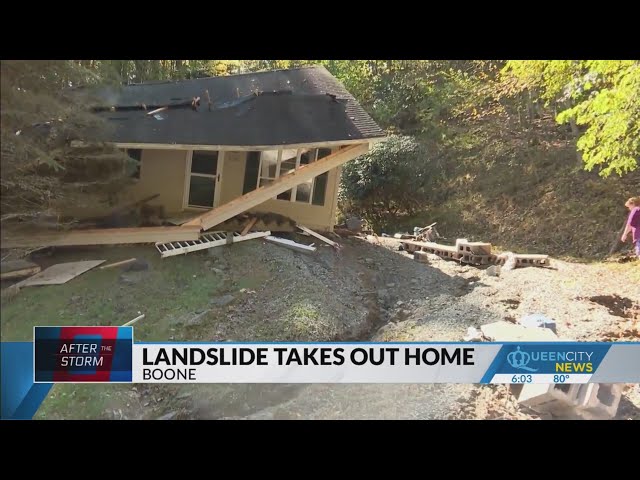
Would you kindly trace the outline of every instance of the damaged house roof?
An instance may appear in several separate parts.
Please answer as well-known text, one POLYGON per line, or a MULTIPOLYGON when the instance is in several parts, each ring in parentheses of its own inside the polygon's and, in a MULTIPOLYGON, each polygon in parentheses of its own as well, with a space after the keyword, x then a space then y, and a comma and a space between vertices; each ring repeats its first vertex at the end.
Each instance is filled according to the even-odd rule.
POLYGON ((337 79, 321 66, 177 81, 145 83, 105 89, 97 93, 98 103, 94 110, 114 127, 103 140, 120 143, 251 146, 256 145, 281 145, 380 138, 386 135, 337 79))

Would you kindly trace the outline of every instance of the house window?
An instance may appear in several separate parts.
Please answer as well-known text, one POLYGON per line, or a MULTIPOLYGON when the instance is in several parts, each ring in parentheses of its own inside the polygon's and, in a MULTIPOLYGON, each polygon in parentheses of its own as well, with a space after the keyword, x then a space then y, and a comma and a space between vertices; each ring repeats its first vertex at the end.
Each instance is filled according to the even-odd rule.
MULTIPOLYGON (((282 150, 280 169, 279 174, 281 177, 288 174, 292 173, 296 168, 298 160, 298 150, 293 149, 289 150, 282 150)), ((291 201, 292 190, 291 189, 278 195, 277 199, 291 201)))
POLYGON ((188 198, 187 205, 191 207, 206 207, 210 208, 214 206, 217 170, 218 166, 218 151, 193 151, 191 159, 188 198))
POLYGON ((130 178, 140 179, 140 175, 142 155, 142 149, 125 149, 124 151, 133 161, 125 166, 125 171, 130 178))
POLYGON ((253 152, 248 152, 246 162, 243 190, 243 194, 245 194, 256 189, 259 176, 260 162, 260 151, 251 151, 253 152))
MULTIPOLYGON (((271 184, 278 178, 292 173, 301 166, 312 163, 331 154, 331 149, 286 149, 282 150, 273 150, 249 152, 247 156, 244 180, 243 195, 257 188, 271 184)), ((280 194, 275 198, 285 201, 292 201, 320 206, 324 206, 328 179, 328 171, 314 178, 280 194)))
POLYGON ((260 165, 260 174, 257 187, 267 186, 272 183, 279 175, 278 169, 281 151, 277 150, 267 150, 261 152, 260 165))
MULTIPOLYGON (((324 206, 328 173, 328 172, 312 179, 297 186, 295 200, 298 202, 324 206)), ((331 154, 331 149, 312 149, 301 153, 300 164, 303 165, 312 163, 331 154)))

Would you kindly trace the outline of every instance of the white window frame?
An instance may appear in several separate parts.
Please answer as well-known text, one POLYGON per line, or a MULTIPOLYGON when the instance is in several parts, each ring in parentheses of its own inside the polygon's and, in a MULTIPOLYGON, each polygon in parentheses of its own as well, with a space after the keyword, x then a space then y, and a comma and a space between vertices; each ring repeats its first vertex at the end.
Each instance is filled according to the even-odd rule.
POLYGON ((185 209, 192 209, 209 210, 216 207, 219 203, 220 196, 221 192, 222 174, 224 162, 224 151, 218 151, 216 173, 212 174, 192 173, 191 171, 193 154, 194 150, 188 150, 186 155, 185 186, 184 184, 183 207, 185 209), (192 176, 206 177, 214 179, 214 193, 213 204, 210 206, 189 205, 190 181, 192 176))
MULTIPOLYGON (((269 177, 263 176, 262 171, 264 150, 260 150, 260 158, 258 168, 258 174, 256 184, 256 189, 261 188, 261 180, 269 180, 273 181, 280 178, 281 165, 282 161, 283 149, 278 149, 275 177, 269 177)), ((318 206, 320 205, 313 205, 313 195, 315 188, 317 176, 313 178, 311 186, 308 202, 296 201, 297 193, 297 185, 291 188, 291 196, 289 200, 283 199, 278 199, 277 196, 272 198, 273 200, 318 206)), ((297 152, 294 172, 300 168, 301 162, 301 156, 304 150, 308 151, 312 149, 297 149, 297 152)), ((318 159, 320 148, 313 148, 315 155, 309 164, 316 162, 318 159)), ((331 149, 332 153, 336 150, 335 149, 331 149)))

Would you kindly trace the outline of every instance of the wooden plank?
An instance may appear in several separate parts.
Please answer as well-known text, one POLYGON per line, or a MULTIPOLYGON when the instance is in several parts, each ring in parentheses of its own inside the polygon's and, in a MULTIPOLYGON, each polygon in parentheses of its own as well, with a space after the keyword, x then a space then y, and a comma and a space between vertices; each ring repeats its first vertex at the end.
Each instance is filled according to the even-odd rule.
POLYGON ((240 234, 242 236, 246 235, 251 229, 255 224, 257 221, 257 217, 253 217, 244 228, 240 234))
POLYGON ((206 213, 198 218, 184 224, 183 226, 194 226, 199 224, 203 230, 207 230, 272 198, 292 188, 353 159, 367 152, 369 148, 367 144, 360 144, 340 150, 317 161, 299 168, 291 173, 277 179, 270 185, 256 189, 206 213))
POLYGON ((290 248, 291 249, 302 252, 307 253, 316 251, 316 248, 314 247, 298 243, 291 240, 278 237, 268 236, 264 238, 265 240, 275 244, 290 248))
POLYGON ((35 275, 21 282, 19 287, 42 285, 52 285, 63 284, 100 264, 105 262, 105 260, 94 260, 90 261, 70 262, 54 265, 35 275))
POLYGON ((2 248, 14 248, 48 246, 69 246, 92 245, 151 243, 165 243, 174 241, 197 240, 200 232, 200 227, 152 227, 130 228, 98 229, 77 230, 73 231, 53 233, 39 233, 18 235, 2 238, 2 248))
POLYGON ((299 225, 297 225, 301 230, 309 234, 336 248, 339 248, 340 246, 339 244, 325 237, 306 227, 299 225))
POLYGON ((98 269, 106 269, 119 266, 125 265, 133 262, 136 261, 136 258, 131 258, 129 259, 117 262, 102 266, 98 269))
POLYGON ((4 280, 20 278, 35 274, 41 271, 41 267, 34 263, 21 259, 13 260, 2 262, 0 265, 0 279, 4 280))

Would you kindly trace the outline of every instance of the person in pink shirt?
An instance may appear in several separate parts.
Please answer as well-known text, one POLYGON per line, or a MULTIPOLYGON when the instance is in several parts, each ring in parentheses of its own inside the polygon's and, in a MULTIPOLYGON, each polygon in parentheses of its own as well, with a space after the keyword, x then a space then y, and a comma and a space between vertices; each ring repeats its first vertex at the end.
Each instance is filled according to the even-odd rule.
POLYGON ((640 260, 640 197, 630 197, 625 204, 625 205, 630 211, 625 229, 621 238, 621 242, 626 242, 629 233, 632 233, 632 241, 635 247, 635 252, 640 260))

